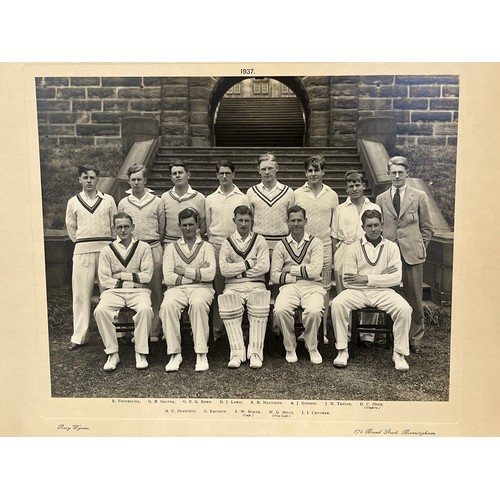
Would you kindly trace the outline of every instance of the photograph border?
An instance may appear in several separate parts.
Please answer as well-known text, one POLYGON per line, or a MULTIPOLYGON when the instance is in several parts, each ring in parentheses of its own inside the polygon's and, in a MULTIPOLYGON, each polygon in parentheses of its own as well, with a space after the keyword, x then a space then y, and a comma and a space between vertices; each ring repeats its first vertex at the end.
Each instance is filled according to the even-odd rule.
MULTIPOLYGON (((48 401, 44 395, 47 387, 47 336, 43 337, 44 273, 39 264, 43 251, 41 227, 37 221, 41 220, 41 201, 38 187, 36 119, 33 112, 34 97, 33 75, 40 76, 40 71, 49 75, 62 76, 61 69, 64 74, 74 76, 95 74, 91 65, 45 65, 33 64, 22 67, 25 94, 29 167, 34 257, 33 263, 36 304, 37 359, 37 389, 29 406, 35 402, 36 429, 44 435, 83 435, 122 435, 122 425, 130 426, 126 435, 171 435, 180 433, 186 435, 267 435, 271 432, 275 435, 354 435, 356 429, 361 429, 364 436, 369 428, 375 433, 389 429, 401 433, 408 428, 408 435, 455 435, 474 431, 470 421, 464 426, 465 415, 462 394, 468 386, 464 384, 462 354, 464 314, 463 301, 468 276, 463 276, 463 266, 457 272, 456 261, 464 256, 464 241, 460 240, 455 247, 454 274, 453 301, 454 306, 452 324, 454 336, 451 357, 450 401, 446 403, 386 403, 377 414, 358 411, 353 415, 350 411, 340 414, 338 419, 285 421, 252 422, 248 420, 230 423, 219 420, 203 421, 199 416, 168 419, 168 429, 164 428, 165 420, 156 410, 130 408, 125 404, 90 401, 48 401), (144 430, 144 421, 149 425, 144 430)), ((470 103, 484 105, 482 97, 470 91, 475 83, 471 64, 432 64, 428 66, 422 63, 395 64, 306 64, 314 74, 395 74, 458 74, 460 79, 460 106, 459 137, 463 138, 463 130, 477 124, 470 103)), ((196 72, 197 65, 116 65, 99 66, 99 71, 124 76, 124 70, 131 76, 139 71, 158 76, 158 69, 171 73, 164 76, 185 76, 187 71, 196 72)), ((462 188, 470 159, 470 148, 459 141, 457 160, 456 234, 461 235, 470 221, 460 217, 464 201, 462 188)), ((262 73, 273 67, 273 72, 301 74, 296 65, 263 65, 262 73)), ((220 66, 220 71, 229 76, 239 69, 240 65, 228 63, 220 66)), ((482 74, 492 74, 498 77, 497 66, 481 65, 482 74)), ((483 429, 496 428, 494 422, 488 422, 483 429)), ((206 76, 207 65, 203 65, 202 72, 206 76)), ((214 68, 210 67, 210 77, 214 74, 214 68)))

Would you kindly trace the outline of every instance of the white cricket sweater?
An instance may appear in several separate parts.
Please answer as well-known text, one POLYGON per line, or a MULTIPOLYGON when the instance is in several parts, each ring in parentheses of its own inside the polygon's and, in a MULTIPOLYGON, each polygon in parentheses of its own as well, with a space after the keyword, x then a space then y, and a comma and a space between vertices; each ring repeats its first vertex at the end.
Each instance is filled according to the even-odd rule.
POLYGON ((83 192, 71 198, 68 202, 66 212, 66 225, 69 237, 75 244, 74 255, 94 252, 98 252, 113 240, 113 216, 117 210, 114 199, 109 195, 98 191, 95 199, 91 201, 83 192))
POLYGON ((166 220, 166 229, 164 243, 170 243, 178 240, 182 235, 179 225, 178 216, 179 212, 186 208, 195 208, 199 214, 200 235, 204 236, 206 232, 205 211, 205 196, 201 193, 189 187, 187 193, 180 198, 178 197, 173 188, 163 194, 161 200, 164 204, 166 220))
POLYGON ((272 255, 271 270, 271 283, 282 285, 292 283, 302 286, 309 286, 317 284, 322 284, 322 279, 321 275, 323 267, 324 247, 323 242, 318 238, 305 233, 302 244, 299 248, 297 253, 294 247, 291 236, 284 238, 276 244, 272 255), (289 272, 282 272, 283 268, 287 266, 292 266, 289 272))
POLYGON ((364 236, 347 248, 345 256, 343 273, 367 275, 368 279, 368 284, 364 285, 355 285, 344 283, 346 288, 361 289, 386 288, 400 285, 402 277, 402 266, 400 252, 398 247, 395 243, 383 238, 375 248, 364 236), (386 273, 391 268, 395 268, 398 270, 392 273, 386 273))
POLYGON ((253 231, 265 237, 270 249, 273 249, 279 240, 288 234, 287 215, 287 209, 294 205, 295 200, 293 190, 289 187, 278 182, 275 187, 271 192, 265 189, 263 183, 253 186, 247 190, 248 201, 254 212, 254 222, 253 231))
POLYGON ((323 188, 316 198, 306 182, 304 185, 294 191, 295 200, 295 204, 300 206, 306 210, 307 224, 306 228, 308 233, 321 239, 325 245, 331 244, 331 239, 333 227, 333 216, 335 208, 339 205, 337 193, 327 185, 323 185, 323 188))
POLYGON ((165 236, 165 226, 166 222, 164 205, 159 197, 155 195, 149 190, 140 200, 131 194, 120 201, 118 205, 118 211, 126 213, 132 217, 135 228, 134 235, 137 239, 147 242, 150 246, 154 247, 161 243, 165 236))
POLYGON ((118 239, 103 248, 100 253, 99 258, 98 275, 100 284, 103 289, 114 289, 118 292, 125 292, 135 288, 146 288, 146 286, 151 280, 153 272, 153 260, 150 246, 146 243, 133 238, 127 250, 120 244, 118 239), (119 273, 127 273, 120 279, 113 277, 119 273))
POLYGON ((214 250, 212 245, 197 236, 195 243, 190 251, 183 238, 169 245, 165 249, 163 260, 163 275, 164 281, 168 288, 176 286, 184 287, 187 286, 199 286, 212 287, 212 282, 214 278, 216 267, 214 250), (174 272, 176 266, 181 266, 185 268, 185 275, 182 276, 174 272))
POLYGON ((265 283, 265 274, 269 271, 270 267, 269 248, 264 237, 256 233, 250 233, 248 238, 242 243, 238 232, 235 232, 222 242, 220 253, 219 262, 221 273, 225 278, 226 287, 231 287, 231 285, 247 282, 260 282, 265 283))
POLYGON ((234 210, 237 206, 242 205, 249 206, 248 199, 246 195, 240 191, 235 185, 233 191, 227 195, 222 192, 220 187, 213 193, 207 196, 206 201, 206 222, 208 241, 215 244, 220 244, 235 231, 235 227, 233 220, 234 214, 234 210))

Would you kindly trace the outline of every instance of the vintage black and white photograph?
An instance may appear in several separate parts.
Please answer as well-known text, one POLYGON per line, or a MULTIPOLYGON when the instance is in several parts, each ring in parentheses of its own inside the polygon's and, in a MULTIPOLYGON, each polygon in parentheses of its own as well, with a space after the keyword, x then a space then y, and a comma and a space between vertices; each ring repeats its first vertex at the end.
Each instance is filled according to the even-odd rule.
POLYGON ((95 75, 39 75, 34 79, 42 204, 51 398, 137 398, 299 401, 446 402, 450 400, 451 329, 456 170, 461 78, 450 72, 359 74, 334 73, 294 76, 258 71, 249 64, 232 76, 95 75))

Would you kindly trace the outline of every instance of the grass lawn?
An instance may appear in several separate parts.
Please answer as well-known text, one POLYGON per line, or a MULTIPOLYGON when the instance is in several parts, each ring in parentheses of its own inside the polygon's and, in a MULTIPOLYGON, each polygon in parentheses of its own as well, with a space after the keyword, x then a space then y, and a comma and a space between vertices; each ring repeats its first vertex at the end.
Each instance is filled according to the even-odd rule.
POLYGON ((334 369, 332 362, 336 355, 331 327, 329 331, 330 343, 322 348, 323 365, 312 365, 303 346, 298 344, 299 363, 289 365, 280 354, 267 355, 261 370, 250 369, 247 363, 237 370, 227 369, 229 348, 226 337, 217 341, 209 353, 210 371, 201 373, 194 372, 195 355, 187 337, 183 351, 184 362, 177 373, 166 373, 164 369, 167 359, 165 342, 150 344, 149 369, 141 371, 136 370, 133 344, 120 347, 121 362, 115 372, 107 373, 102 370, 106 357, 96 326, 92 319, 90 342, 84 348, 71 352, 67 350, 72 330, 71 296, 69 288, 48 290, 49 341, 52 397, 111 398, 182 398, 320 400, 421 401, 447 401, 449 396, 449 376, 450 342, 449 313, 429 315, 423 354, 409 356, 410 371, 406 373, 396 372, 390 354, 383 346, 375 346, 371 349, 359 349, 356 358, 350 359, 347 369, 334 369))
POLYGON ((417 145, 419 146, 408 146, 398 149, 397 153, 405 156, 408 160, 411 169, 410 176, 420 178, 427 182, 429 188, 451 229, 454 229, 456 172, 456 162, 457 150, 456 146, 417 145))
POLYGON ((67 201, 82 190, 78 180, 77 166, 82 165, 93 165, 100 171, 100 177, 116 177, 122 165, 125 158, 120 145, 103 145, 98 147, 94 146, 73 146, 46 148, 42 149, 40 155, 43 215, 44 229, 65 229, 65 216, 67 201))

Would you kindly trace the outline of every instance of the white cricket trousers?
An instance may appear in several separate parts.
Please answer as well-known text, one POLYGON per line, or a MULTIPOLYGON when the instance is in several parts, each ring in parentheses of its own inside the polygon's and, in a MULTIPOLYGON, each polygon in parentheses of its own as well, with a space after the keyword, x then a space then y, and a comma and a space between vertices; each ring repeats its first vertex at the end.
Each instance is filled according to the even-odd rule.
POLYGON ((163 277, 162 272, 163 250, 162 245, 158 244, 157 246, 151 248, 154 266, 152 278, 149 287, 152 292, 151 297, 153 313, 153 317, 152 326, 150 332, 150 337, 161 337, 161 325, 159 315, 160 306, 163 298, 162 289, 162 281, 163 277))
POLYGON ((163 301, 160 310, 160 317, 166 337, 167 347, 167 354, 174 354, 181 353, 181 343, 180 320, 181 315, 184 309, 189 306, 188 313, 190 320, 193 334, 194 350, 197 354, 208 354, 209 327, 209 310, 215 294, 213 287, 194 286, 172 287, 165 292, 163 301))
POLYGON ((99 252, 86 253, 73 255, 72 284, 73 306, 73 334, 71 338, 72 343, 83 345, 89 341, 89 326, 91 310, 91 300, 94 286, 94 282, 97 276, 99 256, 99 252))
POLYGON ((334 298, 331 303, 331 312, 336 341, 336 347, 338 350, 347 348, 348 344, 348 329, 351 319, 351 311, 365 307, 375 307, 389 314, 393 321, 394 351, 404 355, 409 355, 409 331, 411 320, 412 308, 404 298, 392 289, 346 289, 334 298))
POLYGON ((282 333, 284 346, 286 351, 294 351, 296 348, 296 337, 294 327, 294 319, 295 309, 301 306, 303 310, 302 317, 302 323, 304 327, 304 336, 305 344, 308 350, 316 350, 318 343, 317 334, 323 316, 324 308, 324 298, 326 291, 321 284, 315 284, 304 286, 291 283, 280 287, 278 295, 275 302, 274 313, 275 322, 282 333))
POLYGON ((128 307, 136 311, 133 317, 134 325, 135 352, 142 354, 149 354, 148 336, 151 326, 153 315, 151 304, 151 290, 144 288, 117 292, 113 289, 109 289, 102 292, 99 303, 94 312, 94 316, 102 339, 104 344, 106 354, 118 353, 119 349, 115 326, 113 324, 119 312, 122 307, 128 307))
MULTIPOLYGON (((333 265, 334 265, 334 278, 336 286, 336 295, 340 294, 346 288, 343 282, 343 266, 346 252, 349 246, 349 245, 343 242, 340 242, 335 253, 333 265)), ((375 314, 362 313, 360 320, 360 324, 376 324, 378 320, 378 314, 374 313, 375 314)), ((371 342, 373 342, 375 338, 375 334, 371 332, 365 332, 360 335, 361 340, 371 342)), ((348 336, 350 339, 350 324, 348 336)))

